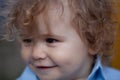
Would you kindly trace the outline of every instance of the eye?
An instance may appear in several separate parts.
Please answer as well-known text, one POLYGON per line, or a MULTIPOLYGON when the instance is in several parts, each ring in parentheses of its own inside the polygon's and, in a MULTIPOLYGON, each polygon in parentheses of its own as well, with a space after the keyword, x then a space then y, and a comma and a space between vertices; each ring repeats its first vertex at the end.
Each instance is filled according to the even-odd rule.
POLYGON ((59 41, 59 40, 52 38, 47 38, 46 41, 48 43, 54 43, 59 41))
POLYGON ((23 42, 28 44, 33 42, 33 40, 28 38, 29 39, 24 39, 22 40, 23 42))

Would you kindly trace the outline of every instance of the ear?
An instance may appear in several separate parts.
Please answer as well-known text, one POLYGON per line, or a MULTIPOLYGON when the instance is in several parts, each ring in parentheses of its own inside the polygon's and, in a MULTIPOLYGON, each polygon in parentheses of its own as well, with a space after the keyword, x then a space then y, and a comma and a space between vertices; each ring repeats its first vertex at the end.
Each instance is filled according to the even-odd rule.
POLYGON ((96 50, 89 48, 88 51, 90 55, 96 55, 97 54, 97 50, 96 50))

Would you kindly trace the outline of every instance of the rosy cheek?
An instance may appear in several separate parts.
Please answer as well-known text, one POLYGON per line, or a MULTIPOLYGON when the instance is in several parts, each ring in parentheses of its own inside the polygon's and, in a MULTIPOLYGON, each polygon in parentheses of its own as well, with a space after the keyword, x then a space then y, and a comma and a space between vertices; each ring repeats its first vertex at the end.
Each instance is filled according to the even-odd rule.
POLYGON ((66 60, 64 63, 64 64, 69 66, 70 64, 71 66, 71 61, 70 60, 66 60))
POLYGON ((71 65, 71 60, 67 59, 62 59, 64 58, 58 60, 60 61, 56 62, 61 66, 62 66, 66 67, 71 65))

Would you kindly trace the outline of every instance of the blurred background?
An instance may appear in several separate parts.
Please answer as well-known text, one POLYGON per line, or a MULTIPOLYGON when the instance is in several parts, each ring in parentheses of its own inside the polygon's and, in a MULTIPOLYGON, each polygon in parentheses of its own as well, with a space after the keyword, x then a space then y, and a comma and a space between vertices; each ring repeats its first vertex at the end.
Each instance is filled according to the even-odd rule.
MULTIPOLYGON (((0 80, 16 80, 17 77, 20 76, 21 73, 24 68, 25 65, 24 64, 20 56, 20 52, 17 45, 15 41, 13 42, 2 41, 0 40, 0 80)), ((9 1, 14 1, 12 0, 0 0, 0 38, 1 40, 2 36, 1 34, 4 34, 5 30, 4 29, 5 20, 6 16, 9 11, 10 6, 7 5, 9 5, 8 2, 9 1)))
MULTIPOLYGON (((11 42, 4 41, 0 41, 0 80, 15 80, 19 75, 20 77, 21 72, 22 72, 25 66, 20 56, 21 56, 20 53, 19 49, 16 47, 18 47, 16 42, 15 41, 11 42)), ((1 34, 4 34, 4 26, 3 28, 5 21, 6 15, 9 10, 10 6, 9 8, 8 4, 9 6, 8 1, 13 1, 11 0, 0 0, 0 38, 2 38, 1 34)), ((115 68, 120 70, 120 30, 118 26, 116 29, 118 31, 117 36, 116 42, 114 46, 116 49, 116 53, 113 58, 111 64, 110 62, 110 66, 111 66, 115 68)), ((117 15, 112 16, 114 17, 112 18, 117 17, 117 22, 120 23, 120 0, 113 0, 114 2, 113 6, 114 6, 116 14, 117 15)))

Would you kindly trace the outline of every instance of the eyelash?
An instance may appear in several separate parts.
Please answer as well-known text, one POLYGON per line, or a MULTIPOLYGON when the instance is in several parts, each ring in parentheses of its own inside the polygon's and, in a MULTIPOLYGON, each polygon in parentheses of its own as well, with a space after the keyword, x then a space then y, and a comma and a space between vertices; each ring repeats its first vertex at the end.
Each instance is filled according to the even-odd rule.
POLYGON ((24 46, 29 47, 33 45, 33 39, 29 38, 25 38, 27 39, 22 39, 22 41, 24 45, 24 46))
POLYGON ((51 44, 54 43, 59 42, 59 40, 52 38, 48 38, 44 41, 47 41, 45 42, 51 44))
POLYGON ((29 44, 27 43, 32 43, 34 41, 31 39, 24 39, 22 40, 23 42, 29 44))

